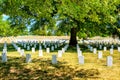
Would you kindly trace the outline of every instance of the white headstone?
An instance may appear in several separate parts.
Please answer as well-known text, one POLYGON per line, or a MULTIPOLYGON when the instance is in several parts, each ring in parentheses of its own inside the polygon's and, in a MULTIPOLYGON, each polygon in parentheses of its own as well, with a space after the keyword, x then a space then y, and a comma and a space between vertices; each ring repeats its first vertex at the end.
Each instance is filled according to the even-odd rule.
MULTIPOLYGON (((64 46, 64 50, 66 51, 68 49, 69 45, 68 44, 64 46)), ((79 47, 79 49, 80 49, 80 48, 79 47)))
POLYGON ((43 55, 43 51, 41 50, 39 50, 39 57, 42 57, 43 55))
POLYGON ((78 57, 79 63, 80 64, 84 64, 84 56, 80 56, 78 57))
POLYGON ((104 51, 108 50, 107 49, 107 47, 104 47, 104 51))
POLYGON ((99 45, 99 49, 102 49, 102 45, 99 45))
POLYGON ((87 45, 87 46, 89 50, 91 46, 89 45, 87 45))
POLYGON ((2 62, 7 62, 7 57, 6 53, 2 53, 2 62))
POLYGON ((57 44, 55 44, 55 48, 57 48, 57 44))
POLYGON ((114 49, 114 45, 111 45, 111 48, 114 49))
POLYGON ((54 51, 54 46, 51 46, 51 51, 54 51))
POLYGON ((76 44, 77 49, 79 49, 79 44, 76 44))
POLYGON ((58 50, 58 57, 62 57, 62 50, 58 50))
POLYGON ((5 41, 4 46, 3 48, 7 50, 7 43, 5 41))
POLYGON ((111 47, 110 52, 110 54, 113 54, 113 49, 111 47))
POLYGON ((77 53, 79 58, 79 56, 82 56, 82 51, 80 50, 79 49, 77 53))
POLYGON ((48 43, 49 48, 50 47, 50 43, 48 43))
POLYGON ((34 44, 34 48, 36 48, 37 44, 34 44))
POLYGON ((24 56, 24 49, 21 49, 20 54, 22 56, 24 56))
POLYGON ((20 53, 21 52, 21 48, 19 47, 18 46, 17 51, 20 53))
POLYGON ((112 66, 113 64, 113 60, 112 56, 107 56, 107 66, 112 66))
POLYGON ((30 46, 27 46, 27 50, 30 50, 30 46))
POLYGON ((98 59, 101 59, 102 57, 102 51, 98 51, 98 59))
POLYGON ((97 53, 97 49, 95 47, 93 50, 94 55, 95 54, 97 53))
POLYGON ((92 52, 93 51, 93 47, 90 47, 90 51, 92 52))
POLYGON ((42 50, 42 46, 40 44, 39 46, 39 50, 42 50))
POLYGON ((26 44, 24 42, 24 48, 26 48, 26 44))
POLYGON ((63 47, 62 49, 62 53, 65 53, 65 49, 63 47))
POLYGON ((52 55, 52 64, 57 64, 57 62, 56 55, 52 55))
POLYGON ((31 61, 31 55, 30 54, 26 54, 26 63, 32 62, 31 61))
POLYGON ((118 47, 118 52, 120 52, 120 47, 118 47))
POLYGON ((44 46, 45 49, 47 47, 45 43, 44 46))
POLYGON ((46 48, 46 53, 50 53, 50 48, 46 48))
POLYGON ((22 42, 21 41, 21 46, 24 47, 24 43, 22 42))
POLYGON ((31 42, 30 46, 34 45, 32 44, 31 42))
POLYGON ((59 42, 57 46, 60 47, 60 43, 59 42))
POLYGON ((4 51, 2 52, 7 54, 7 49, 5 47, 3 50, 4 51))
POLYGON ((32 51, 32 53, 35 53, 35 48, 33 46, 32 51))

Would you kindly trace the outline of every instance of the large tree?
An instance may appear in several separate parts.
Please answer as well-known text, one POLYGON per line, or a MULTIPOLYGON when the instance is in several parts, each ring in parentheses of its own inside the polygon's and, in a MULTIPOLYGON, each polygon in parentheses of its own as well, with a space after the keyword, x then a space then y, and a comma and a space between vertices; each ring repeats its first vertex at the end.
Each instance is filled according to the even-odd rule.
MULTIPOLYGON (((77 33, 84 33, 84 35, 88 36, 96 34, 98 34, 98 35, 103 33, 106 32, 110 33, 109 28, 112 32, 111 28, 117 30, 115 24, 117 21, 116 17, 119 12, 117 8, 120 2, 120 0, 1 0, 1 4, 0 9, 1 12, 8 15, 12 18, 14 19, 13 23, 22 24, 26 24, 24 25, 31 23, 31 20, 35 20, 36 24, 34 25, 38 24, 38 28, 34 28, 34 30, 37 29, 42 26, 43 27, 46 25, 50 28, 54 26, 57 20, 60 21, 58 28, 62 28, 63 32, 65 30, 70 31, 71 36, 70 39, 70 45, 74 46, 77 44, 77 40, 76 37, 77 33), (40 21, 40 25, 39 23, 40 21), (108 26, 110 27, 107 27, 108 26)), ((20 27, 22 26, 18 26, 20 27)))

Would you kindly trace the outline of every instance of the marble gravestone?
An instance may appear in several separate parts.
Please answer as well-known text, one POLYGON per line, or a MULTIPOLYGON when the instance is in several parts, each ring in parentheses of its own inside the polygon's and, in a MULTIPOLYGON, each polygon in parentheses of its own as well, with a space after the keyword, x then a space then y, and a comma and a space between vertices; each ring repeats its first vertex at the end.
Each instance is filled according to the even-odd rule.
POLYGON ((20 54, 21 49, 19 46, 17 49, 17 50, 20 54))
POLYGON ((62 49, 62 53, 65 53, 65 49, 63 47, 62 49))
POLYGON ((120 47, 118 47, 118 52, 120 52, 120 47))
POLYGON ((80 64, 84 64, 84 56, 80 56, 78 57, 79 63, 80 64))
POLYGON ((97 49, 95 47, 93 50, 94 55, 95 54, 97 53, 97 49))
POLYGON ((6 53, 2 53, 2 62, 7 62, 7 57, 6 53))
POLYGON ((55 48, 57 48, 57 44, 55 44, 55 48))
POLYGON ((32 62, 31 61, 31 55, 30 54, 26 54, 26 63, 32 62))
POLYGON ((102 49, 102 45, 99 45, 99 49, 102 49))
POLYGON ((81 50, 77 50, 78 57, 81 56, 82 56, 82 51, 81 50))
POLYGON ((58 57, 62 57, 62 50, 58 50, 58 57))
POLYGON ((39 57, 43 57, 43 51, 41 50, 39 50, 39 57))
POLYGON ((27 50, 30 50, 30 46, 27 46, 27 50))
POLYGON ((98 51, 98 59, 101 59, 102 57, 102 53, 103 55, 102 51, 98 51))
POLYGON ((93 51, 93 47, 90 47, 90 51, 92 52, 93 51))
POLYGON ((50 53, 50 48, 46 48, 46 53, 50 53))
POLYGON ((112 56, 107 56, 107 66, 112 66, 113 64, 113 60, 112 56))
POLYGON ((26 48, 26 44, 24 44, 24 48, 26 48))
POLYGON ((104 51, 108 50, 107 49, 107 47, 104 47, 104 51))
POLYGON ((24 56, 24 49, 21 49, 20 54, 22 56, 24 56))
POLYGON ((40 44, 39 46, 39 50, 42 50, 42 46, 40 44))
POLYGON ((57 59, 56 55, 52 55, 52 64, 57 64, 57 59))
POLYGON ((36 48, 32 47, 32 53, 35 53, 35 49, 36 48))
POLYGON ((2 52, 7 54, 7 49, 5 47, 3 50, 4 51, 2 52))
POLYGON ((113 49, 111 47, 110 52, 110 54, 113 54, 113 49))
POLYGON ((54 51, 54 46, 51 46, 51 51, 54 51))

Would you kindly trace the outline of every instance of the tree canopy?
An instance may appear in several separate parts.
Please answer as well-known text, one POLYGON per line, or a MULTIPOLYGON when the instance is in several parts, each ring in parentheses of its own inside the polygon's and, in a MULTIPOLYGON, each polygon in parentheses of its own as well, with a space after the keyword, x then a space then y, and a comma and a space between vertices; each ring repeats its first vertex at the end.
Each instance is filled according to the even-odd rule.
POLYGON ((39 33, 41 29, 49 31, 54 31, 53 33, 58 32, 56 33, 61 33, 61 31, 68 33, 68 34, 71 33, 70 45, 76 45, 77 43, 75 36, 77 35, 81 37, 87 37, 99 35, 104 35, 104 36, 108 34, 110 35, 119 33, 118 20, 118 15, 120 12, 120 0, 1 0, 0 9, 2 15, 3 13, 10 16, 12 26, 18 26, 22 31, 26 25, 30 25, 30 24, 33 20, 34 24, 32 26, 31 31, 35 33, 33 34, 37 34, 39 33), (55 24, 59 21, 58 25, 55 24))
POLYGON ((10 26, 10 22, 12 21, 4 20, 4 18, 2 14, 0 17, 0 36, 2 37, 15 36, 20 35, 27 34, 27 31, 21 32, 23 31, 19 30, 21 28, 16 26, 16 28, 14 25, 14 28, 11 24, 10 26))

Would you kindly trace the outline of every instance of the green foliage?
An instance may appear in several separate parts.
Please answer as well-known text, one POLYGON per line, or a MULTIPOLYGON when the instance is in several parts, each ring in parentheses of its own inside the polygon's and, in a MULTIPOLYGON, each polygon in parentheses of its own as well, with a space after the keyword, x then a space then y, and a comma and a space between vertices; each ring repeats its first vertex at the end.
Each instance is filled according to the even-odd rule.
POLYGON ((2 18, 2 16, 0 16, 0 36, 7 36, 11 35, 11 29, 9 23, 7 21, 3 21, 2 18))
POLYGON ((1 14, 0 21, 0 36, 5 36, 3 37, 8 36, 14 36, 26 34, 25 35, 28 33, 27 30, 26 31, 24 27, 24 31, 22 31, 22 27, 12 26, 9 21, 5 20, 1 20, 3 19, 3 16, 1 14))
MULTIPOLYGON (((106 35, 106 33, 105 33, 108 29, 107 30, 106 25, 110 24, 111 29, 115 29, 118 31, 117 27, 115 26, 117 21, 117 19, 116 18, 119 12, 117 8, 120 2, 120 0, 90 0, 92 1, 86 0, 2 0, 0 6, 0 11, 10 16, 12 23, 13 26, 18 26, 23 28, 24 27, 32 22, 31 20, 34 20, 35 22, 36 23, 32 25, 31 32, 34 34, 41 34, 40 28, 41 27, 45 27, 46 25, 48 26, 46 30, 48 31, 54 30, 52 31, 57 32, 54 34, 60 35, 60 31, 64 33, 70 34, 69 33, 71 28, 76 27, 78 32, 80 33, 79 36, 82 35, 81 37, 101 35, 101 34, 106 35), (56 23, 56 21, 61 21, 61 23, 59 23, 57 28, 54 28, 56 23), (60 30, 58 33, 57 30, 60 30), (14 23, 15 25, 13 25, 14 23), (103 32, 104 30, 105 32, 103 32)), ((46 31, 43 31, 43 34, 46 35, 46 31)), ((112 33, 111 31, 107 32, 108 33, 112 33)))
POLYGON ((38 30, 35 30, 34 29, 33 34, 42 35, 42 36, 47 34, 46 33, 44 30, 42 30, 36 29, 38 30))
POLYGON ((59 29, 56 33, 57 36, 61 36, 64 35, 63 32, 62 33, 59 29))

